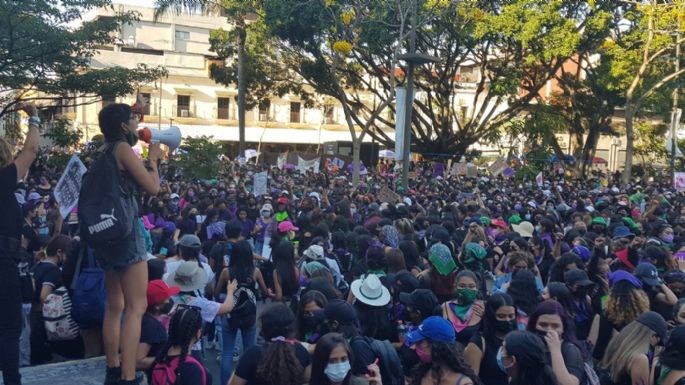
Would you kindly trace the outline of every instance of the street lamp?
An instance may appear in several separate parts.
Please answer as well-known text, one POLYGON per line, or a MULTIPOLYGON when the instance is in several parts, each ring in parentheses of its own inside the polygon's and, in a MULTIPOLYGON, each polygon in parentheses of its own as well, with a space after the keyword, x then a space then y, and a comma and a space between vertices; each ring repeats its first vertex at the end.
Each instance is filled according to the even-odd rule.
POLYGON ((399 56, 398 59, 407 62, 408 66, 406 81, 405 111, 404 128, 402 177, 402 184, 407 191, 408 189, 408 177, 410 157, 411 124, 413 105, 413 87, 414 69, 416 65, 438 62, 438 58, 425 54, 416 52, 416 11, 414 2, 412 9, 411 21, 412 27, 410 38, 410 49, 409 53, 399 56))

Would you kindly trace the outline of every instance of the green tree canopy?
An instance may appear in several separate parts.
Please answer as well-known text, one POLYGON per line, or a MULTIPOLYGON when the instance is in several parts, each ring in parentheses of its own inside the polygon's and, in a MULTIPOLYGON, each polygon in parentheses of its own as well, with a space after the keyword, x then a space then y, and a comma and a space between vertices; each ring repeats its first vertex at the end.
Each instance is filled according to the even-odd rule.
POLYGON ((85 97, 87 102, 99 101, 102 95, 114 97, 133 93, 139 84, 151 81, 163 75, 164 71, 159 68, 149 68, 140 63, 135 69, 115 67, 100 69, 90 68, 90 60, 100 46, 116 44, 116 33, 123 24, 136 20, 137 14, 132 12, 117 13, 112 16, 86 20, 81 19, 83 14, 98 7, 111 7, 111 0, 34 0, 28 1, 0 0, 0 89, 0 116, 13 111, 21 100, 32 100, 42 104, 65 98, 85 97))

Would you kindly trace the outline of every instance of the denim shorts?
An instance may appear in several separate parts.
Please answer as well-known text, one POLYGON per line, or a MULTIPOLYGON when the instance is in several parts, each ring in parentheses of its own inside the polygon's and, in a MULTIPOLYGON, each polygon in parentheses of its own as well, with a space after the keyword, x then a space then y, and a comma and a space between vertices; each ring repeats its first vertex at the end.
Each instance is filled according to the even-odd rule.
POLYGON ((96 259, 101 268, 107 271, 113 269, 119 271, 124 271, 129 267, 139 262, 146 260, 147 253, 145 248, 140 219, 136 217, 132 219, 134 221, 131 233, 116 246, 104 248, 98 248, 94 250, 96 259))

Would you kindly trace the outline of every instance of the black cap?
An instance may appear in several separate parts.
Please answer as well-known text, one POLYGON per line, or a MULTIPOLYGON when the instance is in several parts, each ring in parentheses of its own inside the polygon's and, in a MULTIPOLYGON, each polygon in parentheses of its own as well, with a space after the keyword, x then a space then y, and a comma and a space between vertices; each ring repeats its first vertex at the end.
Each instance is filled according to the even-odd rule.
POLYGON ((433 292, 427 289, 417 289, 410 293, 400 293, 399 298, 401 303, 408 306, 411 306, 420 311, 425 317, 433 314, 435 308, 439 305, 439 301, 433 292))
POLYGON ((667 332, 667 324, 664 318, 660 314, 653 311, 650 311, 643 313, 637 318, 637 322, 638 322, 649 328, 653 331, 663 340, 665 339, 667 332))
POLYGON ((327 319, 331 321, 336 321, 342 325, 354 325, 358 323, 358 320, 356 312, 353 306, 347 302, 342 300, 337 299, 330 302, 326 305, 324 309, 324 313, 327 319))
POLYGON ((398 273, 393 276, 389 276, 388 279, 393 288, 398 291, 402 293, 410 293, 419 288, 420 283, 418 279, 411 273, 407 271, 403 271, 398 273))
POLYGON ((681 354, 685 355, 685 325, 680 325, 672 330, 668 339, 665 345, 665 349, 668 350, 674 349, 681 353, 681 354))
POLYGON ((581 286, 589 286, 594 285, 594 282, 590 280, 586 272, 580 269, 572 269, 564 272, 564 279, 565 283, 570 285, 577 284, 581 286))
POLYGON ((646 263, 642 262, 636 267, 634 271, 634 275, 647 285, 652 286, 660 286, 662 283, 658 276, 658 272, 655 266, 650 263, 646 263))

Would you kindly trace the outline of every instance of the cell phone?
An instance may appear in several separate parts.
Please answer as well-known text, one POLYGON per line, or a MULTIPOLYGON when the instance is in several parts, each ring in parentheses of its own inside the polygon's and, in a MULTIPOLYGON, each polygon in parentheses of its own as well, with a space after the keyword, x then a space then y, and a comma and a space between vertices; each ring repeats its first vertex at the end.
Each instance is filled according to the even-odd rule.
POLYGON ((166 255, 168 253, 168 249, 164 247, 161 247, 159 253, 162 254, 166 255))

